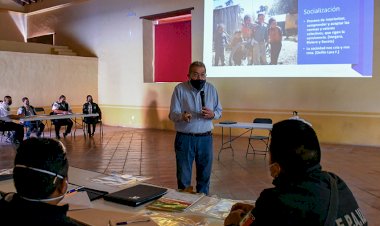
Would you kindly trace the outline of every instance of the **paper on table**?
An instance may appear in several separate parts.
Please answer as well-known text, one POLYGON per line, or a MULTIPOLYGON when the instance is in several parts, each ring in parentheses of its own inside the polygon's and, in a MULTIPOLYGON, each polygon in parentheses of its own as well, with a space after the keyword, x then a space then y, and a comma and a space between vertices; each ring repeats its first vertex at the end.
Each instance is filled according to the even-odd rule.
POLYGON ((92 204, 86 192, 84 191, 80 191, 82 192, 75 192, 65 195, 64 199, 61 200, 58 205, 70 204, 69 205, 69 210, 78 210, 92 208, 92 204))
MULTIPOLYGON (((114 225, 118 222, 122 222, 129 221, 136 219, 150 219, 149 217, 139 214, 120 212, 111 211, 107 210, 93 209, 86 209, 86 210, 68 211, 68 216, 78 222, 84 225, 99 226, 114 225)), ((145 222, 133 224, 131 225, 142 226, 158 226, 153 220, 148 221, 150 222, 145 222)))
POLYGON ((157 225, 151 218, 144 216, 138 216, 134 217, 126 218, 126 217, 110 219, 109 224, 111 226, 123 225, 136 224, 140 226, 157 226, 157 225))
POLYGON ((236 203, 245 203, 249 204, 254 205, 255 201, 251 200, 236 200, 226 199, 214 197, 207 197, 207 199, 203 199, 199 201, 196 205, 191 206, 188 210, 190 212, 205 215, 216 218, 221 219, 225 219, 228 215, 230 211, 232 206, 236 203))
POLYGON ((169 190, 169 192, 162 197, 170 199, 178 200, 186 202, 193 204, 194 203, 204 196, 203 194, 193 194, 185 192, 181 192, 174 190, 169 190))
POLYGON ((144 181, 150 179, 149 177, 137 176, 130 175, 126 174, 112 174, 112 175, 97 177, 90 180, 93 182, 100 183, 113 186, 120 186, 124 185, 131 184, 144 181))

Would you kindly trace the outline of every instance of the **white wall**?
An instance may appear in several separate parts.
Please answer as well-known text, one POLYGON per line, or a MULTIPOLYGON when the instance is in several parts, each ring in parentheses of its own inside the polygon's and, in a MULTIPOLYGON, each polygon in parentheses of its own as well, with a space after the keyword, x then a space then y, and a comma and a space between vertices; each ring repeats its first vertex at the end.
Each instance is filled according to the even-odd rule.
POLYGON ((96 58, 75 57, 42 54, 10 52, 0 51, 0 76, 1 80, 0 85, 0 100, 6 95, 12 96, 14 109, 22 105, 21 97, 28 96, 33 106, 39 106, 50 107, 53 102, 57 100, 62 93, 67 97, 67 101, 73 106, 77 105, 81 107, 85 101, 88 94, 93 94, 96 99, 98 91, 97 69, 98 67, 96 58))

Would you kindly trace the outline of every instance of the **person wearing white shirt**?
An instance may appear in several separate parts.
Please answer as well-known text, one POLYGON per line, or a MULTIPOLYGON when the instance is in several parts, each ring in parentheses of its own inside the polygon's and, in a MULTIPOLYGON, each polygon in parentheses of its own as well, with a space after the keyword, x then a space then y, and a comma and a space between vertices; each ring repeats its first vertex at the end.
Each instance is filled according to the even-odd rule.
POLYGON ((10 105, 12 104, 12 100, 11 96, 4 96, 4 101, 0 103, 0 131, 14 131, 14 135, 10 137, 10 141, 17 144, 22 142, 21 141, 23 140, 24 132, 23 126, 17 123, 12 122, 12 119, 19 119, 25 115, 15 115, 11 114, 10 109, 10 105))

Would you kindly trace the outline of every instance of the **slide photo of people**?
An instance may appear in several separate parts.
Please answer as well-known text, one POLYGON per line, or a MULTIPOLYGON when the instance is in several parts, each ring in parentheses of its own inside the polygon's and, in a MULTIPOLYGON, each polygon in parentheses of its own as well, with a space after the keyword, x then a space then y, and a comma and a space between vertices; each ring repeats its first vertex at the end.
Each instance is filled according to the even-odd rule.
POLYGON ((212 62, 213 66, 231 66, 280 65, 292 65, 297 64, 298 40, 298 0, 213 0, 213 35, 212 62))

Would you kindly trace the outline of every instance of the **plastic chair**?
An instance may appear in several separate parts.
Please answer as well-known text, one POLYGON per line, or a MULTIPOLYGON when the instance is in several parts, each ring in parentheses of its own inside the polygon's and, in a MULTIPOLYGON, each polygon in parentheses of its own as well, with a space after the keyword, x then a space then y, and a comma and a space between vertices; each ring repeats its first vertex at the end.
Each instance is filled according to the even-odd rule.
MULTIPOLYGON (((82 121, 82 125, 84 137, 86 137, 87 132, 88 130, 88 126, 91 126, 91 124, 86 123, 83 119, 82 121)), ((103 129, 102 120, 100 119, 98 119, 96 123, 97 124, 99 124, 99 127, 100 137, 103 138, 103 129)))
MULTIPOLYGON (((269 150, 270 132, 271 131, 268 131, 268 135, 258 135, 254 133, 254 129, 251 129, 251 131, 250 135, 248 139, 248 144, 246 154, 246 159, 250 153, 251 154, 255 155, 256 154, 264 155, 265 157, 263 158, 266 158, 266 154, 267 154, 269 150), (258 149, 254 147, 254 141, 260 141, 264 143, 265 145, 265 150, 258 150, 258 149)), ((272 124, 272 119, 268 118, 255 118, 253 121, 253 123, 272 124)))

